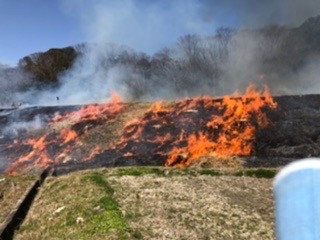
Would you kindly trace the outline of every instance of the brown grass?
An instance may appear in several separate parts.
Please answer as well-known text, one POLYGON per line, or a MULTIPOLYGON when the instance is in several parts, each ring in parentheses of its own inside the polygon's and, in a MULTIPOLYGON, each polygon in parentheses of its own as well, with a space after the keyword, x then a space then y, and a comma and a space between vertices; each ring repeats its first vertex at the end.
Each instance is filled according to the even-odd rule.
POLYGON ((17 234, 16 239, 32 240, 41 239, 219 239, 274 239, 273 222, 273 205, 271 185, 271 179, 232 176, 233 173, 219 177, 223 173, 208 169, 205 173, 200 170, 192 169, 186 170, 149 167, 133 167, 131 168, 118 168, 79 172, 56 178, 49 178, 38 195, 25 222, 17 234), (107 197, 110 201, 103 202, 112 203, 109 207, 104 208, 102 199, 107 197), (107 211, 112 206, 116 206, 116 210, 111 214, 107 211), (77 224, 77 217, 83 218, 83 223, 77 224), (53 213, 61 207, 66 207, 59 213, 53 213))
POLYGON ((58 239, 125 239, 128 228, 122 217, 121 213, 112 197, 113 193, 110 190, 104 176, 96 172, 88 171, 65 176, 57 178, 49 178, 40 191, 25 221, 16 235, 15 239, 27 240, 58 239))
POLYGON ((1 176, 0 174, 0 226, 9 214, 16 206, 18 202, 26 192, 33 184, 36 178, 32 176, 21 176, 17 177, 1 176))
POLYGON ((122 113, 115 119, 110 120, 107 124, 104 124, 93 129, 85 133, 81 138, 81 139, 84 144, 84 148, 88 148, 93 150, 98 144, 103 148, 106 148, 120 140, 124 128, 126 123, 136 118, 140 119, 145 113, 147 109, 149 109, 152 104, 150 103, 132 103, 127 105, 127 109, 122 113))

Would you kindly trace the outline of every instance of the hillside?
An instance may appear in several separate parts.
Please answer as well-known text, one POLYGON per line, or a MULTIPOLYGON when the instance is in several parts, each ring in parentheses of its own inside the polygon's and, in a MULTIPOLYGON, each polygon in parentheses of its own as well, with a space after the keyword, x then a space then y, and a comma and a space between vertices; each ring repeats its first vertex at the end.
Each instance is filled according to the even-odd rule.
POLYGON ((48 177, 40 188, 32 194, 28 204, 22 210, 28 214, 20 229, 15 231, 15 239, 39 239, 44 236, 50 240, 58 235, 58 239, 86 239, 94 234, 96 239, 161 239, 164 233, 167 238, 202 239, 232 239, 236 236, 241 239, 274 239, 274 230, 272 188, 272 179, 282 166, 298 158, 319 156, 319 135, 320 95, 270 97, 268 91, 259 91, 251 86, 244 95, 220 98, 201 97, 172 102, 142 103, 136 102, 126 103, 115 97, 106 103, 80 106, 61 106, 2 109, 0 115, 0 144, 1 170, 7 174, 1 183, 3 197, 0 202, 6 209, 1 220, 7 219, 12 209, 20 209, 18 205, 27 194, 20 186, 26 188, 32 185, 34 178, 46 168, 51 168, 53 175, 48 177), (10 190, 10 182, 16 182, 18 187, 10 190), (21 179, 30 179, 21 185, 21 179), (8 203, 8 198, 17 200, 8 203))
POLYGON ((141 168, 132 168, 101 169, 74 173, 65 176, 48 178, 38 194, 24 223, 16 234, 15 239, 145 239, 236 239, 274 239, 274 222, 271 180, 263 177, 268 175, 256 175, 263 178, 249 177, 240 177, 240 173, 228 174, 209 170, 205 171, 187 170, 170 170, 162 168, 141 168))
POLYGON ((50 166, 56 168, 56 174, 61 174, 82 169, 105 167, 141 165, 152 165, 185 167, 194 165, 230 167, 275 167, 282 166, 294 159, 319 155, 319 105, 320 99, 319 95, 275 97, 272 101, 262 96, 245 96, 232 99, 227 97, 223 99, 201 98, 189 99, 178 102, 150 103, 125 103, 117 102, 98 105, 78 106, 37 107, 11 110, 3 110, 0 116, 1 132, 1 170, 11 174, 18 174, 35 171, 50 166))

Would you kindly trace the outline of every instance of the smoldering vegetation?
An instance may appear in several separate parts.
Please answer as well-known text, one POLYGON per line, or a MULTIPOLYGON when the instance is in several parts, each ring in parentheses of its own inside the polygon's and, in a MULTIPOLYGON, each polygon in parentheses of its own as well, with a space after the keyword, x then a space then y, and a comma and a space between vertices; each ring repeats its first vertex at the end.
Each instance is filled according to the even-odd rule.
POLYGON ((0 86, 1 90, 0 95, 0 107, 8 106, 13 101, 18 97, 18 93, 24 90, 24 88, 28 87, 33 85, 33 84, 29 75, 29 74, 23 71, 19 68, 15 68, 0 64, 0 86))
POLYGON ((277 95, 319 93, 320 87, 319 75, 320 55, 320 17, 310 18, 298 27, 271 25, 255 29, 243 29, 219 28, 213 35, 186 35, 179 38, 175 46, 168 48, 164 48, 151 56, 145 53, 136 51, 128 47, 104 42, 83 44, 62 49, 51 49, 47 52, 33 54, 20 60, 18 66, 14 68, 0 67, 0 75, 2 89, 0 98, 1 106, 20 102, 39 105, 74 104, 105 101, 113 91, 130 101, 159 100, 163 99, 170 100, 201 95, 219 96, 245 89, 250 83, 265 84, 269 86, 273 94, 277 95))
POLYGON ((40 116, 34 116, 36 117, 32 120, 24 122, 14 122, 7 126, 3 128, 1 132, 3 135, 18 136, 19 132, 24 131, 30 131, 40 129, 42 128, 44 124, 44 120, 45 116, 41 118, 40 116))

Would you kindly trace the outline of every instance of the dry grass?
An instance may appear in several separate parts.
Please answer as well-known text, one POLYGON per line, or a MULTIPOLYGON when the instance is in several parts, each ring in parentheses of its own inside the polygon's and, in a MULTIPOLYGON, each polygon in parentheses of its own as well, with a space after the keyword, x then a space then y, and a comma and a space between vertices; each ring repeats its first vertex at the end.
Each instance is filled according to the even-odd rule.
POLYGON ((81 140, 84 144, 84 148, 88 149, 88 148, 93 150, 99 144, 102 148, 106 148, 120 140, 124 128, 126 123, 134 119, 140 119, 150 107, 153 104, 149 103, 132 103, 128 105, 126 111, 118 115, 117 118, 108 121, 108 123, 96 127, 96 128, 92 129, 84 134, 81 138, 81 140))
POLYGON ((17 177, 1 176, 0 174, 0 226, 9 214, 16 206, 21 197, 25 194, 25 193, 33 184, 36 178, 32 176, 21 176, 17 177))
MULTIPOLYGON (((274 239, 273 224, 273 205, 271 185, 271 179, 248 177, 238 177, 233 175, 248 174, 244 172, 235 172, 228 175, 222 176, 223 172, 218 172, 211 169, 204 170, 186 169, 171 169, 151 167, 133 167, 131 168, 118 168, 79 172, 56 178, 49 178, 38 195, 23 225, 19 231, 15 239, 33 240, 40 239, 274 239), (59 213, 53 213, 61 207, 66 207, 59 213), (77 223, 79 217, 83 218, 83 222, 77 223)), ((261 175, 260 170, 255 171, 261 175)))
MULTIPOLYGON (((95 127, 84 132, 79 138, 81 145, 77 147, 79 148, 78 151, 81 154, 85 154, 80 152, 90 153, 94 151, 97 146, 99 146, 100 150, 106 149, 114 144, 119 141, 121 137, 126 123, 134 119, 138 119, 142 118, 146 111, 151 107, 152 103, 125 103, 126 109, 124 112, 118 114, 115 118, 96 126, 95 127)), ((70 129, 73 124, 77 121, 77 118, 71 117, 62 120, 54 123, 50 126, 48 131, 60 131, 63 129, 70 129)), ((74 158, 78 158, 77 153, 75 153, 75 156, 68 156, 64 155, 60 156, 63 157, 65 162, 69 161, 74 158)))
POLYGON ((271 180, 243 177, 223 176, 219 177, 205 176, 178 176, 166 178, 147 175, 142 177, 125 176, 120 178, 113 177, 110 181, 116 190, 116 197, 131 228, 136 235, 148 239, 260 239, 274 239, 273 222, 273 206, 271 184, 271 180))
POLYGON ((16 235, 15 239, 21 239, 25 240, 30 239, 34 240, 39 239, 98 239, 125 239, 128 228, 116 203, 112 197, 113 191, 101 174, 94 172, 83 173, 83 172, 57 178, 49 178, 38 195, 24 223, 16 235))

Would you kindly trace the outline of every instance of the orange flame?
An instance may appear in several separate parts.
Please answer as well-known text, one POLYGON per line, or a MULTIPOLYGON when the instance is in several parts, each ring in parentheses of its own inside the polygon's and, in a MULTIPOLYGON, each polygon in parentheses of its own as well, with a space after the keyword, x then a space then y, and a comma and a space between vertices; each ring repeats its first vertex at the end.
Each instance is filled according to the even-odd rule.
MULTIPOLYGON (((194 161, 202 157, 210 155, 219 158, 226 159, 232 156, 248 156, 254 154, 254 143, 257 127, 265 127, 270 123, 265 113, 261 112, 264 107, 274 108, 278 107, 270 95, 269 89, 265 86, 263 92, 257 92, 255 86, 251 84, 248 88, 245 95, 232 98, 230 97, 224 97, 221 104, 220 102, 215 103, 218 108, 224 110, 223 116, 213 116, 212 120, 207 123, 206 133, 193 134, 189 136, 187 146, 183 148, 174 148, 170 153, 166 166, 178 165, 179 166, 188 166, 194 161), (210 132, 216 132, 217 135, 210 135, 210 132)), ((188 105, 194 107, 192 103, 188 105)))
MULTIPOLYGON (((54 132, 43 136, 38 139, 30 139, 29 141, 20 143, 19 141, 14 141, 14 144, 7 147, 13 148, 15 146, 30 146, 33 150, 26 155, 21 157, 16 161, 12 165, 7 171, 8 174, 17 175, 20 171, 28 166, 39 166, 44 168, 64 161, 67 154, 68 154, 76 148, 80 147, 82 144, 77 132, 66 127, 61 130, 59 135, 54 134, 54 132), (48 153, 48 146, 59 146, 60 151, 52 155, 48 153), (51 160, 52 157, 57 160, 51 160)), ((67 115, 58 115, 49 123, 52 127, 56 123, 65 120, 72 120, 74 125, 88 121, 101 121, 99 120, 107 121, 113 118, 118 114, 124 111, 127 107, 122 103, 122 99, 115 94, 112 94, 110 101, 104 104, 94 104, 81 108, 81 110, 66 114, 67 115)), ((89 160, 100 152, 100 146, 97 146, 83 161, 89 160)))
POLYGON ((89 161, 90 160, 100 153, 101 151, 101 146, 99 145, 97 146, 96 146, 92 152, 91 152, 89 156, 83 159, 83 162, 89 161))
POLYGON ((63 139, 63 143, 66 144, 64 143, 68 143, 76 139, 78 136, 76 132, 72 130, 67 129, 63 129, 61 132, 60 137, 61 135, 61 139, 63 139))
MULTIPOLYGON (((184 100, 170 106, 160 102, 154 103, 141 119, 134 119, 125 124, 124 130, 120 140, 115 144, 103 149, 100 144, 89 151, 82 149, 85 154, 82 161, 87 162, 102 153, 112 153, 129 159, 134 157, 151 158, 165 162, 166 166, 174 166, 186 167, 201 158, 208 156, 226 160, 233 156, 249 156, 255 154, 255 144, 257 130, 268 126, 270 122, 266 114, 266 109, 276 109, 277 105, 271 96, 269 89, 265 86, 263 91, 257 91, 256 86, 250 85, 243 96, 236 92, 232 97, 227 96, 222 99, 215 99, 208 97, 202 97, 184 100)), ((112 95, 110 102, 103 104, 94 104, 83 107, 79 110, 65 115, 60 115, 53 119, 51 125, 67 120, 66 123, 71 123, 72 127, 64 127, 59 134, 51 133, 38 139, 32 139, 24 143, 17 141, 9 147, 19 146, 31 147, 32 151, 15 162, 9 170, 11 174, 16 174, 26 166, 32 164, 44 167, 60 163, 71 159, 67 154, 71 154, 73 150, 82 146, 82 136, 88 128, 115 118, 116 115, 121 113, 127 108, 119 97, 112 95), (52 153, 52 149, 58 149, 58 153, 52 153)))

